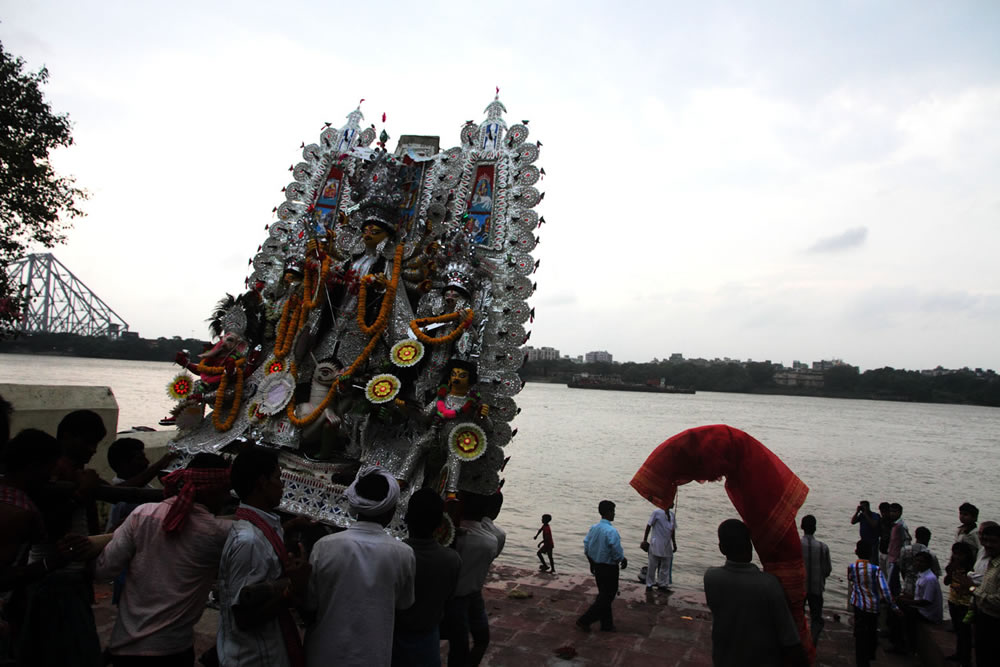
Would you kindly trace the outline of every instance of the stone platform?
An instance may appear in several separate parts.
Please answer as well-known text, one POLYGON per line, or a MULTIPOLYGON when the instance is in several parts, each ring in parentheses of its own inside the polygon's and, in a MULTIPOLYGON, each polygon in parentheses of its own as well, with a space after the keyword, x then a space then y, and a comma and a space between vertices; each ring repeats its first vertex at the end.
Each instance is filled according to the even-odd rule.
MULTIPOLYGON (((701 591, 679 589, 671 593, 645 592, 645 587, 635 581, 636 569, 623 571, 620 596, 613 605, 617 633, 603 633, 595 622, 592 633, 582 633, 574 623, 597 596, 593 578, 580 573, 554 575, 498 565, 492 571, 483 590, 491 628, 491 642, 482 667, 522 667, 526 665, 616 667, 711 667, 711 619, 701 591)), ((854 643, 846 613, 838 609, 827 609, 825 629, 819 643, 816 666, 839 667, 854 665, 854 643)), ((110 586, 99 586, 96 613, 102 643, 107 641, 114 621, 114 608, 110 604, 110 586)), ((196 655, 200 655, 214 643, 218 614, 209 608, 197 626, 196 655)), ((955 637, 943 628, 931 633, 938 649, 925 665, 945 665, 942 656, 953 651, 955 637)), ((883 639, 876 663, 881 667, 913 666, 923 664, 916 658, 885 653, 888 643, 883 639)))

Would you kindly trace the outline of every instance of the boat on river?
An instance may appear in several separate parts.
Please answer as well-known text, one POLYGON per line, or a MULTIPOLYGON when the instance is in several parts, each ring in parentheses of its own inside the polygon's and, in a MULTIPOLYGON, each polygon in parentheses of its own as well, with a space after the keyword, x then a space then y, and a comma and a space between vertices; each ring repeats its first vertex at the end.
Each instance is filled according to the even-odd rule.
POLYGON ((692 387, 678 387, 671 385, 667 385, 663 379, 647 381, 645 384, 624 382, 619 375, 605 375, 580 374, 572 376, 572 380, 566 384, 570 388, 659 393, 684 394, 694 394, 696 390, 692 387))

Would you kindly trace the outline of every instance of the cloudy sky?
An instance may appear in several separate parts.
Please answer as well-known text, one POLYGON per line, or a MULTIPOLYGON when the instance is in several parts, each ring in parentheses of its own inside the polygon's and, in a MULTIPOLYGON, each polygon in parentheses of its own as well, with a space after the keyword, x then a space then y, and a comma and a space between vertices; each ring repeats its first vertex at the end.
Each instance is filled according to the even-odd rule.
POLYGON ((480 120, 498 85, 511 120, 529 119, 532 138, 543 141, 543 215, 532 344, 554 346, 567 355, 606 348, 619 360, 645 361, 671 354, 781 361, 840 358, 866 368, 999 367, 1000 271, 996 257, 1000 232, 1000 4, 993 2, 575 2, 501 3, 319 2, 83 2, 0 0, 0 37, 5 49, 51 71, 48 99, 74 121, 75 146, 56 155, 57 166, 92 193, 86 212, 55 255, 145 337, 207 335, 204 320, 222 293, 238 291, 303 142, 315 142, 325 121, 340 125, 362 97, 366 119, 391 133, 440 134, 443 146, 456 145, 465 120, 480 120))

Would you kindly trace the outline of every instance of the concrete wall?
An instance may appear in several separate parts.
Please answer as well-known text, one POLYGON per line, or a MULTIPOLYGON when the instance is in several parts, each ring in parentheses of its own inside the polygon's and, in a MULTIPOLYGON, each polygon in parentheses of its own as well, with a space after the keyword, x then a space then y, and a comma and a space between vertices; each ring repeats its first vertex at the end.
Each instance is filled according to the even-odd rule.
MULTIPOLYGON (((0 384, 0 394, 14 406, 11 427, 12 436, 26 428, 37 428, 55 436, 60 420, 71 411, 82 409, 94 410, 102 419, 109 434, 99 443, 98 450, 90 464, 104 479, 109 480, 115 475, 107 462, 107 448, 117 437, 119 408, 117 401, 110 387, 90 386, 0 384)), ((129 433, 126 437, 136 437, 145 443, 148 458, 153 461, 166 452, 167 443, 175 434, 174 429, 163 431, 129 433)))

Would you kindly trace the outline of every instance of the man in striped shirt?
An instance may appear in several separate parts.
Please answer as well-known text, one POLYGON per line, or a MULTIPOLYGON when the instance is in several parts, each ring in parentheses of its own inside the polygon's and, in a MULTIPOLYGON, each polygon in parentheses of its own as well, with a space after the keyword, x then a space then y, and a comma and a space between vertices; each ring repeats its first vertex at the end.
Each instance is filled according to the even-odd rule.
POLYGON ((856 649, 856 667, 868 667, 875 656, 878 643, 878 617, 881 600, 885 600, 896 614, 902 613, 893 599, 885 578, 880 568, 866 559, 870 554, 870 546, 862 540, 856 544, 857 562, 848 566, 848 600, 854 611, 854 630, 856 649))

